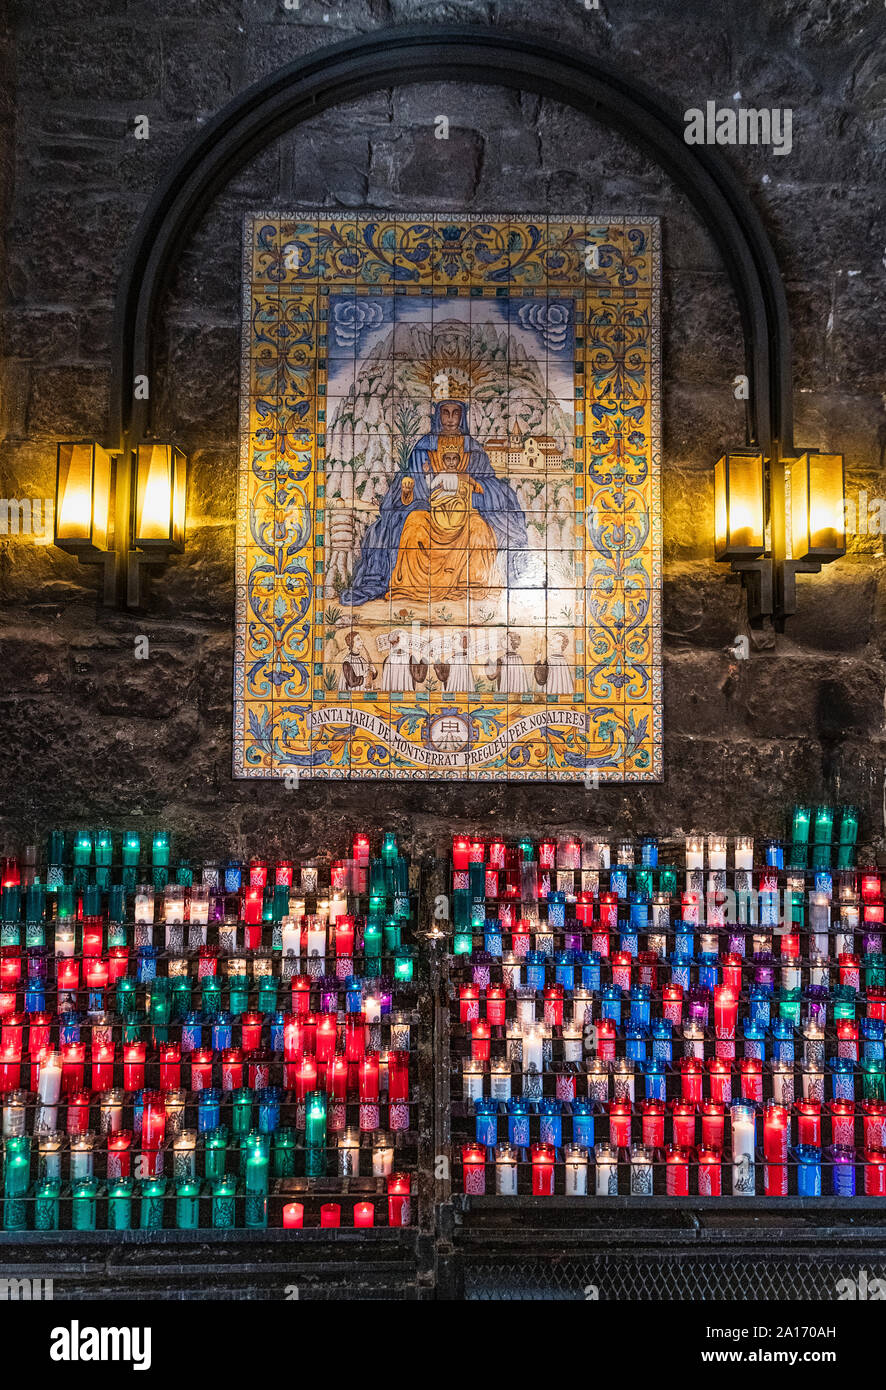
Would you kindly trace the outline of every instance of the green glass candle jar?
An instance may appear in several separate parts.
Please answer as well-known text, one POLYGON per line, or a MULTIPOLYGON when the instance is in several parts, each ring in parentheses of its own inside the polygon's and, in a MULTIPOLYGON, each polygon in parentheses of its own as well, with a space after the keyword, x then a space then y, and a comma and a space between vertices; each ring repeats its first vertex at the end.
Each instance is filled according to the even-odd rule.
POLYGON ((249 1007, 249 979, 247 975, 236 975, 229 978, 229 1010, 234 1016, 247 1012, 249 1007))
POLYGON ((195 1230, 199 1228, 199 1202, 201 1187, 200 1183, 195 1179, 186 1179, 178 1182, 176 1189, 176 1225, 178 1229, 187 1230, 195 1230))
POLYGON ((808 844, 811 820, 811 809, 807 806, 796 805, 794 809, 792 819, 791 838, 795 845, 803 845, 808 844))
POLYGON ((363 935, 364 954, 367 961, 367 970, 371 973, 377 966, 370 966, 369 961, 379 962, 381 958, 383 937, 381 927, 377 922, 367 919, 363 935))
POLYGON ((34 1229, 44 1231, 59 1229, 59 1204, 61 1189, 61 1183, 57 1180, 49 1180, 38 1183, 35 1190, 34 1223, 34 1229))
POLYGON ((839 985, 834 987, 832 994, 833 1002, 833 1015, 835 1021, 852 1020, 856 1017, 856 991, 847 985, 839 985))
POLYGON ((858 829, 858 807, 847 805, 842 808, 839 832, 839 843, 843 846, 852 846, 856 844, 858 829))
POLYGON ((26 1196, 30 1183, 30 1139, 28 1135, 8 1136, 4 1144, 4 1229, 14 1231, 25 1231, 27 1224, 27 1209, 26 1196))
POLYGON ((218 975, 208 976, 203 977, 201 984, 201 1003, 203 1012, 210 1017, 221 1011, 221 979, 218 975))
POLYGON ((886 957, 880 954, 867 953, 864 958, 865 985, 866 989, 881 989, 886 988, 886 957))
POLYGON ((407 946, 401 946, 396 953, 394 961, 394 980, 402 982, 411 982, 414 975, 414 956, 411 948, 407 946))
POLYGON ((802 992, 799 988, 795 990, 785 990, 781 991, 779 1002, 779 1015, 781 1019, 789 1021, 796 1026, 800 1024, 802 1000, 802 992))
MULTIPOLYGON (((247 1148, 245 1175, 245 1224, 247 1228, 259 1229, 267 1227, 267 1196, 269 1176, 269 1158, 266 1144, 259 1142, 251 1142, 247 1148)), ((256 1140, 261 1140, 264 1136, 256 1136, 256 1140)))
POLYGON ((277 1012, 278 982, 274 976, 266 975, 259 978, 257 1005, 258 1012, 266 1015, 277 1012))
POLYGON ((226 1127, 223 1126, 207 1132, 205 1137, 204 1166, 205 1177, 210 1181, 215 1182, 221 1180, 225 1172, 228 1136, 226 1127))
POLYGON ((162 1229, 163 1225, 164 1200, 166 1188, 166 1179, 162 1177, 152 1177, 142 1181, 140 1195, 140 1228, 144 1230, 153 1230, 162 1229))
POLYGON ((98 1181, 94 1176, 80 1181, 72 1185, 71 1193, 72 1211, 72 1229, 80 1231, 96 1231, 96 1216, 98 1181))
POLYGON ((130 1177, 122 1177, 109 1184, 108 1191, 108 1230, 130 1230, 132 1222, 132 1205, 134 1186, 134 1180, 130 1177))
POLYGON ((327 1112, 325 1094, 321 1092, 312 1092, 307 1095, 306 1106, 305 1164, 306 1175, 310 1177, 321 1177, 326 1175, 327 1112))
POLYGON ((253 1091, 247 1087, 242 1087, 232 1092, 232 1119, 231 1126, 233 1135, 240 1136, 248 1134, 252 1125, 253 1091))
POLYGON ((232 1175, 220 1177, 212 1183, 212 1224, 214 1228, 232 1229, 235 1225, 235 1204, 237 1179, 232 1175))
POLYGON ((669 865, 660 866, 659 873, 659 892, 675 895, 677 890, 677 872, 676 867, 669 865))
POLYGON ((870 1059, 862 1063, 862 1089, 863 1099, 867 1101, 886 1101, 886 1074, 884 1074, 884 1062, 879 1059, 870 1059))
POLYGON ((280 1128, 273 1134, 273 1166, 275 1178, 283 1178, 293 1176, 295 1172, 296 1133, 292 1128, 280 1128))
POLYGON ((818 846, 830 844, 832 840, 833 822, 833 808, 828 805, 821 805, 816 808, 814 827, 814 843, 818 846))

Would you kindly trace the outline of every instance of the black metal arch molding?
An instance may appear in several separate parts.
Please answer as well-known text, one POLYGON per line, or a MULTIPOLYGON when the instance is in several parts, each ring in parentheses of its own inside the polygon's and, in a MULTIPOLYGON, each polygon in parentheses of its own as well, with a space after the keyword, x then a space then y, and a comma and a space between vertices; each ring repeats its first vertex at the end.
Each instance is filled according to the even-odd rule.
POLYGON ((708 148, 685 145, 682 121, 664 107, 656 94, 593 56, 583 56, 557 43, 530 40, 485 26, 456 27, 418 26, 381 30, 319 50, 284 67, 243 92, 206 124, 181 154, 144 213, 130 247, 118 289, 114 322, 109 448, 116 451, 137 442, 150 428, 149 402, 134 399, 134 377, 150 373, 152 327, 159 299, 181 244, 214 197, 243 165, 280 135, 330 107, 378 89, 419 82, 450 81, 523 90, 569 105, 619 132, 649 153, 688 197, 719 248, 737 296, 745 338, 746 370, 749 377, 748 441, 768 453, 774 441, 788 454, 793 442, 790 336, 785 296, 774 252, 762 223, 739 180, 721 156, 708 148))

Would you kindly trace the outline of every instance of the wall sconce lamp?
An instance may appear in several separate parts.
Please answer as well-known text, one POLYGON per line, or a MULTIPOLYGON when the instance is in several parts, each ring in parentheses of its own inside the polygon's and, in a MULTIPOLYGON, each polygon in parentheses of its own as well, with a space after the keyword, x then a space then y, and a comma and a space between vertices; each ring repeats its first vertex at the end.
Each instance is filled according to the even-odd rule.
POLYGON ((715 556, 741 574, 748 590, 748 609, 751 620, 771 616, 780 622, 796 611, 796 574, 819 572, 822 565, 845 555, 845 473, 843 455, 822 454, 809 450, 796 457, 765 460, 763 454, 737 450, 725 455, 715 464, 715 556))
POLYGON ((104 564, 104 605, 138 608, 142 600, 141 570, 144 565, 159 565, 184 548, 187 459, 182 450, 170 442, 146 441, 117 455, 114 467, 111 454, 96 442, 59 443, 58 448, 54 543, 85 562, 104 564))
POLYGON ((110 454, 97 443, 83 441, 58 443, 54 525, 54 543, 85 562, 102 563, 109 546, 112 462, 110 454))
POLYGON ((762 453, 734 451, 722 456, 715 466, 715 556, 720 561, 728 561, 736 572, 741 573, 749 592, 749 608, 755 613, 772 612, 772 563, 766 556, 766 506, 764 460, 762 453))

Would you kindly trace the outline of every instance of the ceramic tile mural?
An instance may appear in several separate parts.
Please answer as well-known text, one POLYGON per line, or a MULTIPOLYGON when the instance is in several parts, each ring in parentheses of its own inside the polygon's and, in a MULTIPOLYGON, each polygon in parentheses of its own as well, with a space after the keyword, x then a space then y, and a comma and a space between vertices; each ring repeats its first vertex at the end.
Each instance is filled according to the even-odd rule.
POLYGON ((654 219, 352 214, 281 212, 248 216, 245 225, 240 473, 238 482, 234 772, 241 777, 653 782, 661 778, 661 735, 658 224, 654 219))

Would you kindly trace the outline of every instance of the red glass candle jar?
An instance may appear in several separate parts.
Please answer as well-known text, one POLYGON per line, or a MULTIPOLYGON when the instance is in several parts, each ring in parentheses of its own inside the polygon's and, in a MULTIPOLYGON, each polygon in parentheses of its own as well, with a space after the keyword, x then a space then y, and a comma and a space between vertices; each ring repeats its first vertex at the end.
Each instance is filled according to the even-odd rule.
POLYGON ((181 1048, 179 1043, 167 1043, 161 1045, 159 1049, 159 1080, 160 1088, 163 1092, 180 1089, 181 1079, 181 1048))
POLYGON ((886 1103, 878 1101, 866 1101, 862 1103, 863 1126, 863 1142, 865 1150, 877 1150, 886 1149, 886 1103))
POLYGON ((555 1162, 556 1152, 553 1146, 545 1144, 533 1144, 531 1150, 532 1180, 532 1188, 533 1196, 553 1196, 554 1190, 555 1162))
POLYGON ((662 1010, 664 1019, 671 1022, 675 1026, 680 1025, 682 1021, 683 1007, 683 990, 680 984, 671 983, 663 986, 662 993, 662 1010))
POLYGON ((388 1201, 388 1225, 394 1227, 407 1226, 411 1224, 411 1179, 408 1173, 395 1173, 390 1176, 387 1183, 388 1201))
POLYGON ((698 1164, 698 1196, 707 1196, 718 1197, 722 1195, 722 1157, 721 1150, 715 1147, 703 1146, 697 1152, 698 1164))
POLYGON ((679 1069, 681 1077, 681 1093, 683 1101, 694 1105, 702 1103, 703 1094, 704 1063, 695 1057, 681 1057, 679 1061, 679 1069))
POLYGON ((489 985, 486 991, 486 1018, 490 1026, 503 1026, 506 1021, 506 991, 503 985, 489 985))
POLYGON ((668 1196, 681 1197, 688 1197, 689 1187, 689 1172, 690 1154, 688 1150, 671 1144, 666 1150, 666 1190, 668 1196))
POLYGON ((760 1058, 742 1058, 739 1064, 741 1079, 741 1090, 742 1098, 756 1102, 762 1102, 763 1096, 763 1064, 760 1058))
POLYGON ((190 1054, 191 1079, 191 1089, 196 1092, 212 1088, 212 1076, 214 1055, 212 1049, 200 1049, 190 1054))
POLYGON ((820 1101, 801 1100, 796 1103, 798 1138, 798 1144, 819 1148, 821 1147, 821 1105, 820 1101))
POLYGON ((243 1088, 243 1054, 240 1048, 229 1048, 222 1051, 221 1079, 221 1089, 226 1092, 243 1088))
POLYGON ((716 1057, 708 1059, 706 1064, 708 1071, 710 1101, 721 1104, 730 1104, 732 1097, 732 1070, 730 1062, 716 1057))
POLYGON ((463 1189, 466 1194, 477 1196, 485 1195, 486 1185, 486 1160, 487 1156, 485 1147, 475 1142, 470 1142, 462 1146, 463 1189))
POLYGON ((483 1061, 488 1061, 490 1057, 491 1031, 489 1024, 485 1020, 477 1018, 471 1025, 471 1055, 474 1060, 483 1061))
POLYGON ((864 1181, 865 1195, 882 1197, 886 1195, 886 1150, 879 1148, 866 1149, 864 1153, 864 1181))
POLYGON ((646 1099, 641 1103, 642 1125, 642 1144, 650 1149, 664 1146, 665 1118, 665 1103, 656 1099, 646 1099))
POLYGON ((847 1100, 832 1100, 829 1104, 831 1119, 831 1141, 834 1146, 854 1147, 855 1111, 855 1103, 847 1100))
POLYGON ((680 1149, 691 1148, 695 1146, 696 1112, 695 1105, 684 1101, 676 1101, 671 1103, 673 1134, 673 1147, 680 1149))
POLYGON ((724 1146, 725 1118, 725 1103, 710 1101, 702 1105, 701 1112, 702 1148, 709 1150, 723 1151, 724 1146))
POLYGON ((612 1148, 629 1148, 631 1141, 631 1122, 632 1108, 629 1102, 618 1100, 608 1102, 609 1125, 610 1129, 609 1137, 612 1148))
POLYGON ((480 994, 479 987, 473 984, 462 984, 459 990, 459 1018, 461 1023, 471 1023, 479 1018, 479 1002, 480 994))

